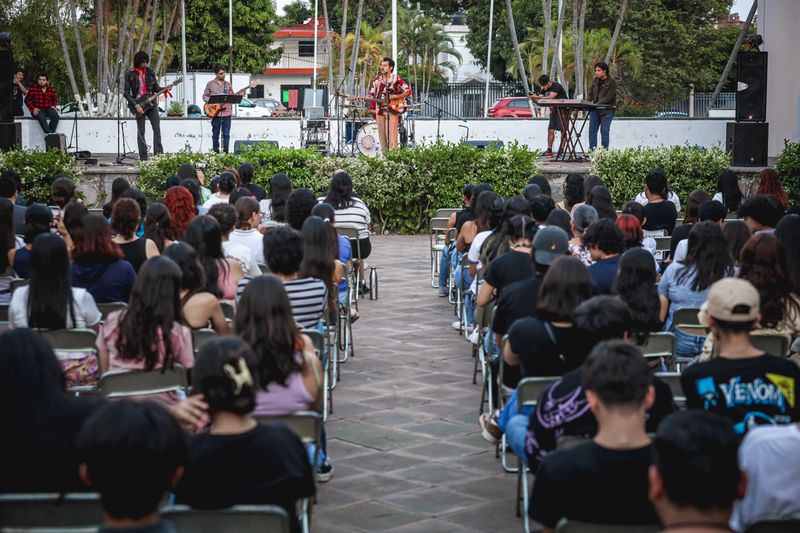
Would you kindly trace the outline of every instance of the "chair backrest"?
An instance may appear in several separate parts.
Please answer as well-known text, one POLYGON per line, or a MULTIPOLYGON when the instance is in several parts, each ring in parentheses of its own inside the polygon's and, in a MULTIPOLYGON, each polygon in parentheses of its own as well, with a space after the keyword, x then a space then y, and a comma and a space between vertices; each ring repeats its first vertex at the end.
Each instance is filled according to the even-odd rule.
POLYGON ((0 321, 4 322, 8 322, 9 318, 9 304, 7 303, 3 303, 5 304, 0 304, 0 321))
POLYGON ((225 301, 221 301, 220 305, 226 320, 233 321, 235 318, 235 308, 232 303, 225 301))
POLYGON ((536 404, 541 393, 550 386, 562 379, 560 376, 552 376, 548 377, 530 377, 522 379, 517 386, 518 407, 527 405, 531 406, 536 404))
POLYGON ((210 328, 203 328, 197 329, 192 332, 193 338, 194 352, 196 356, 199 350, 205 342, 217 336, 217 332, 210 328))
POLYGON ((683 332, 689 335, 702 336, 706 336, 707 334, 705 327, 700 324, 698 316, 699 308, 682 308, 676 310, 673 315, 673 325, 678 328, 683 332))
POLYGON ((453 213, 457 213, 461 212, 464 208, 441 208, 437 209, 435 217, 438 218, 445 218, 449 219, 449 218, 453 213))
POLYGON ((557 442, 556 449, 561 450, 570 449, 591 441, 591 438, 587 437, 582 437, 570 435, 566 435, 559 438, 557 442))
POLYGON ((789 349, 789 343, 787 338, 782 335, 772 334, 774 335, 751 335, 750 340, 753 346, 769 354, 782 357, 786 355, 789 349))
POLYGON ((657 260, 662 261, 667 259, 671 245, 671 236, 654 237, 654 239, 656 242, 656 247, 655 256, 657 260))
POLYGON ((359 229, 355 226, 343 223, 337 223, 335 227, 338 234, 346 238, 351 239, 358 239, 359 229))
POLYGON ((200 510, 181 505, 175 505, 163 509, 162 516, 173 525, 177 533, 216 533, 224 531, 234 531, 238 533, 290 533, 290 521, 288 513, 282 508, 274 505, 238 505, 227 509, 211 510, 200 510))
POLYGON ((109 303, 98 303, 97 306, 101 313, 103 320, 105 320, 110 313, 123 309, 127 309, 127 303, 123 302, 111 302, 109 303))
POLYGON ((666 237, 667 233, 665 229, 660 229, 658 230, 643 230, 643 236, 646 237, 656 238, 661 237, 666 237))
POLYGON ((302 329, 301 332, 306 335, 310 338, 317 352, 317 355, 321 357, 324 352, 325 340, 324 336, 318 331, 310 329, 302 329))
POLYGON ((773 519, 765 519, 759 520, 749 525, 745 531, 745 533, 797 533, 800 529, 800 519, 784 519, 777 518, 773 519))
POLYGON ((449 220, 448 218, 443 218, 435 217, 430 220, 430 233, 442 233, 446 232, 448 228, 447 228, 449 220))
POLYGON ((678 372, 657 372, 655 375, 667 384, 670 388, 672 392, 674 400, 680 402, 685 402, 686 398, 681 385, 681 374, 678 372))
POLYGON ((103 209, 101 208, 91 208, 87 210, 89 214, 98 214, 102 215, 103 213, 103 209))
POLYGON ((10 325, 8 321, 4 321, 0 322, 0 334, 11 329, 10 325))
POLYGON ((159 369, 148 371, 133 370, 129 371, 116 371, 108 372, 102 375, 99 382, 99 388, 103 395, 109 398, 121 398, 135 396, 144 396, 184 390, 189 386, 185 369, 181 366, 176 364, 173 368, 159 369))
POLYGON ((29 285, 30 280, 29 279, 25 279, 15 278, 10 281, 10 289, 13 294, 13 291, 20 287, 24 286, 29 285))
POLYGON ((658 358, 662 357, 668 359, 672 358, 676 348, 676 338, 673 333, 665 332, 657 332, 655 333, 650 333, 644 344, 640 346, 646 359, 658 358))
POLYGON ((646 533, 657 532, 661 530, 660 525, 628 525, 606 524, 596 524, 569 520, 564 518, 556 525, 556 533, 646 533))
POLYGON ((321 414, 314 411, 299 411, 288 415, 274 416, 253 415, 255 419, 262 423, 269 422, 283 422, 293 430, 304 444, 318 442, 321 437, 323 423, 321 414))
POLYGON ((86 329, 62 329, 58 330, 40 330, 39 332, 48 344, 55 350, 63 352, 74 350, 87 350, 96 348, 96 334, 94 330, 86 329))
POLYGON ((65 494, 49 493, 32 493, 28 494, 8 494, 0 495, 0 525, 3 531, 40 531, 44 530, 65 532, 96 531, 103 520, 103 512, 98 494, 88 493, 69 493, 65 494))

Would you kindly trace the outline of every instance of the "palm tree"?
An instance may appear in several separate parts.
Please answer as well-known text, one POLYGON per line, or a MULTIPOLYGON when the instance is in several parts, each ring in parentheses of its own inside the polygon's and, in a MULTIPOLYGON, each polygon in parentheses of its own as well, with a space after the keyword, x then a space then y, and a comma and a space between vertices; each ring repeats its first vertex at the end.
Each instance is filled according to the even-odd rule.
POLYGON ((425 17, 421 11, 415 10, 401 9, 399 13, 398 30, 398 38, 399 58, 407 63, 412 81, 417 90, 424 94, 428 92, 432 81, 438 79, 444 79, 446 72, 455 73, 462 60, 461 55, 455 48, 453 40, 447 35, 442 26, 429 17, 425 17), (420 75, 422 79, 422 85, 418 84, 420 75))

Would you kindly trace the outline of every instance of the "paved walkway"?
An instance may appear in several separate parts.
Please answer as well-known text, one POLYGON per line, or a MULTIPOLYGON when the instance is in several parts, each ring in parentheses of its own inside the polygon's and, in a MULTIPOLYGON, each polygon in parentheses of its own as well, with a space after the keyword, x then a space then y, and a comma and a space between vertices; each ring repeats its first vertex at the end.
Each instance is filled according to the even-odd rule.
POLYGON ((455 318, 451 306, 430 287, 428 237, 374 237, 373 253, 367 262, 379 268, 379 301, 360 300, 362 318, 354 326, 356 356, 341 367, 343 378, 334 391, 334 411, 326 424, 329 450, 335 466, 335 477, 321 488, 313 522, 314 530, 333 533, 347 531, 432 532, 445 531, 522 531, 522 522, 514 514, 515 476, 503 473, 492 446, 481 438, 477 422, 481 386, 472 384, 473 361, 469 346, 450 326, 455 318))

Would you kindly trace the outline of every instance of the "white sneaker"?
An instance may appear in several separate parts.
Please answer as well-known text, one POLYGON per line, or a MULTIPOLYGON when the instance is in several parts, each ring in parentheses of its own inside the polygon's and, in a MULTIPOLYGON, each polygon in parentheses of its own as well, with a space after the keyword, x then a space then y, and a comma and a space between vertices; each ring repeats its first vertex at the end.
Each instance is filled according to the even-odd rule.
POLYGON ((458 320, 457 320, 452 323, 452 325, 453 329, 458 330, 462 329, 462 323, 458 320))

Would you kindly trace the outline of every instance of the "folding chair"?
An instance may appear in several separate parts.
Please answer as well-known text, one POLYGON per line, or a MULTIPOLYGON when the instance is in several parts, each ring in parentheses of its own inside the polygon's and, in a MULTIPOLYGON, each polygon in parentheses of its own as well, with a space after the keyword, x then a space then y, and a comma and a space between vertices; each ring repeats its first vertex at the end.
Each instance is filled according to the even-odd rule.
POLYGON ((674 402, 680 406, 685 406, 686 402, 686 398, 681 383, 681 374, 678 372, 657 372, 655 375, 667 384, 671 389, 674 402))
POLYGON ((571 449, 591 441, 592 438, 575 436, 572 435, 563 436, 557 440, 556 450, 562 450, 571 449))
POLYGON ((90 493, 30 493, 28 494, 8 494, 0 495, 0 523, 2 531, 31 532, 57 531, 66 533, 95 532, 103 521, 103 512, 98 494, 90 493))
POLYGON ((363 260, 360 246, 359 229, 352 225, 343 223, 341 224, 336 224, 335 228, 338 234, 348 239, 356 245, 352 248, 353 256, 353 265, 355 281, 355 297, 358 298, 358 289, 362 280, 361 277, 360 266, 363 260))
POLYGON ((220 304, 224 316, 227 322, 232 322, 235 318, 235 309, 234 305, 229 302, 225 301, 221 301, 220 304))
POLYGON ((101 313, 103 322, 107 317, 107 316, 113 312, 128 308, 127 307, 127 303, 123 302, 112 302, 108 303, 98 303, 97 306, 101 313))
POLYGON ((745 531, 745 533, 795 533, 800 531, 800 519, 767 518, 768 519, 761 519, 749 525, 745 531))
POLYGON ((654 256, 659 262, 666 261, 669 257, 669 253, 671 246, 671 236, 662 236, 660 237, 654 237, 656 244, 656 250, 654 256))
POLYGON ((436 211, 435 218, 445 218, 449 219, 452 214, 461 212, 464 208, 441 208, 436 211))
POLYGON ((429 231, 430 252, 431 262, 431 285, 436 289, 439 285, 438 280, 439 258, 445 247, 445 241, 448 230, 449 218, 439 218, 435 217, 430 220, 429 231))
POLYGON ((204 343, 213 338, 216 338, 218 335, 216 331, 210 328, 200 328, 192 331, 194 350, 195 357, 199 353, 199 349, 201 348, 204 343))
POLYGON ((290 533, 290 519, 288 514, 283 508, 273 505, 238 505, 227 509, 211 510, 205 510, 193 509, 184 505, 175 505, 163 509, 162 514, 167 521, 172 523, 177 533, 215 533, 223 531, 235 531, 239 533, 290 533))
POLYGON ((661 229, 659 230, 643 230, 643 236, 646 237, 656 238, 661 237, 666 237, 667 233, 665 229, 661 229))
POLYGON ((103 209, 101 208, 92 208, 88 209, 88 211, 89 214, 96 214, 103 215, 103 209))
MULTIPOLYGON (((332 310, 326 310, 324 328, 324 337, 326 348, 326 352, 330 358, 330 362, 327 367, 329 381, 328 382, 331 390, 335 389, 339 379, 339 355, 337 334, 339 329, 338 324, 339 319, 338 304, 338 299, 336 308, 332 310)), ((338 298, 338 294, 333 297, 338 298)), ((338 290, 335 286, 334 290, 338 290)))
MULTIPOLYGON (((675 311, 673 315, 673 327, 677 328, 684 334, 703 337, 707 336, 707 329, 700 323, 698 318, 699 308, 682 308, 675 311)), ((681 366, 690 362, 692 358, 684 358, 674 357, 676 370, 680 370, 681 366)))
MULTIPOLYGON (((524 406, 530 406, 535 407, 541 394, 549 387, 560 380, 561 376, 553 376, 551 377, 530 377, 522 379, 517 386, 517 411, 520 412, 524 406)), ((529 520, 527 511, 529 503, 529 486, 526 474, 530 472, 528 467, 523 464, 521 459, 517 456, 517 487, 516 508, 516 516, 519 517, 524 511, 524 525, 526 533, 530 531, 529 520), (520 491, 522 494, 522 511, 520 508, 520 491)), ((505 433, 502 438, 505 440, 505 433)))
MULTIPOLYGON (((59 330, 38 330, 38 331, 60 359, 85 358, 89 352, 96 350, 96 334, 94 330, 88 329, 63 329, 59 330)), ((76 395, 85 394, 94 394, 96 391, 96 386, 92 385, 69 387, 67 391, 76 395)))
POLYGON ((750 340, 753 346, 769 354, 781 357, 783 357, 787 355, 789 348, 789 341, 785 336, 776 334, 766 335, 761 335, 755 334, 750 336, 750 340))
POLYGON ((113 371, 107 372, 100 377, 99 388, 103 395, 109 398, 122 398, 136 396, 145 396, 170 392, 184 391, 188 388, 187 371, 181 366, 176 364, 172 368, 156 369, 149 371, 134 370, 126 371, 113 371))
POLYGON ((560 520, 556 527, 556 533, 654 533, 662 530, 659 525, 628 525, 606 524, 596 524, 569 520, 564 518, 560 520))
POLYGON ((674 356, 676 345, 676 339, 673 333, 666 332, 649 333, 647 340, 640 347, 646 360, 649 362, 659 359, 664 359, 669 369, 674 368, 674 356))
POLYGON ((301 332, 309 337, 315 348, 316 354, 323 366, 323 421, 327 420, 329 412, 332 413, 333 411, 332 390, 330 386, 330 378, 327 365, 331 364, 331 358, 325 354, 325 338, 319 331, 310 329, 302 329, 301 332))
POLYGON ((337 339, 339 356, 338 363, 344 363, 348 361, 350 357, 354 355, 354 351, 352 335, 352 325, 351 310, 353 305, 352 298, 352 291, 353 287, 350 281, 352 277, 352 267, 344 264, 345 278, 348 282, 346 292, 347 292, 346 305, 338 304, 339 318, 337 324, 337 339))

